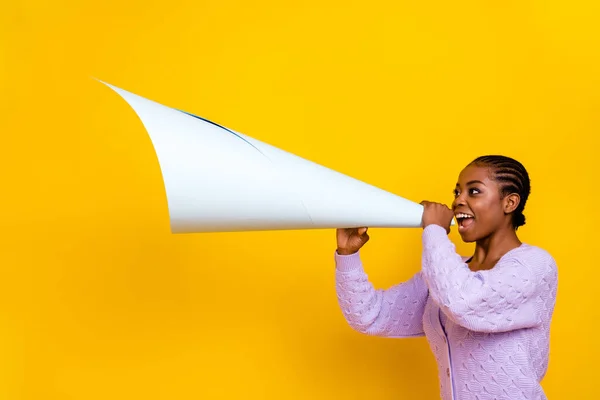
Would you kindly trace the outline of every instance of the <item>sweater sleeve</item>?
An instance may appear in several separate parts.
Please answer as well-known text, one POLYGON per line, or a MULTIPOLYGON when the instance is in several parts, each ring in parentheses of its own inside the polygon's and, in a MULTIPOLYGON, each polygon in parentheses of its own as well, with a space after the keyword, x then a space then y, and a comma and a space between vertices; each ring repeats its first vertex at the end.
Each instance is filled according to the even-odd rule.
POLYGON ((374 288, 363 268, 359 253, 348 255, 340 255, 335 252, 336 270, 335 274, 338 303, 346 320, 352 328, 361 333, 375 336, 399 338, 420 336, 424 335, 422 322, 423 314, 428 295, 426 286, 420 273, 415 274, 410 280, 396 285, 386 290, 374 288))
POLYGON ((429 290, 429 294, 447 316, 456 323, 472 331, 489 332, 501 332, 538 326, 542 321, 542 316, 548 305, 548 296, 555 292, 557 281, 556 267, 551 256, 542 250, 512 253, 505 256, 492 269, 473 272, 456 252, 454 245, 447 236, 445 229, 437 225, 430 225, 423 230, 423 242, 422 273, 429 290))

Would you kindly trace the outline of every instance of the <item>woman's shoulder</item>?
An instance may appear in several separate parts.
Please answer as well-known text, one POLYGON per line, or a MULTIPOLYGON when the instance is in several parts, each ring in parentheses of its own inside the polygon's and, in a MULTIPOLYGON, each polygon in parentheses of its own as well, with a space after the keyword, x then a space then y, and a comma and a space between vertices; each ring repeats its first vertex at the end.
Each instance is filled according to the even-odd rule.
POLYGON ((530 262, 555 264, 554 258, 549 251, 539 246, 527 243, 522 243, 520 246, 508 252, 506 256, 509 258, 531 261, 530 262))
MULTIPOLYGON (((557 265, 555 260, 548 250, 538 246, 526 243, 522 243, 519 247, 514 248, 501 257, 497 264, 499 268, 495 268, 485 271, 479 271, 482 273, 503 273, 512 267, 526 267, 533 272, 537 274, 548 275, 557 275, 557 265)), ((463 263, 467 263, 472 256, 461 256, 463 263)))
MULTIPOLYGON (((520 246, 513 249, 508 252, 502 257, 503 261, 527 261, 541 263, 546 263, 555 264, 555 261, 550 252, 540 247, 526 243, 522 243, 520 246)), ((464 263, 468 261, 473 257, 471 256, 459 255, 464 263)))
POLYGON ((526 268, 535 275, 553 280, 557 279, 557 265, 555 260, 549 251, 539 246, 526 243, 523 244, 507 253, 503 258, 504 263, 515 264, 526 268))

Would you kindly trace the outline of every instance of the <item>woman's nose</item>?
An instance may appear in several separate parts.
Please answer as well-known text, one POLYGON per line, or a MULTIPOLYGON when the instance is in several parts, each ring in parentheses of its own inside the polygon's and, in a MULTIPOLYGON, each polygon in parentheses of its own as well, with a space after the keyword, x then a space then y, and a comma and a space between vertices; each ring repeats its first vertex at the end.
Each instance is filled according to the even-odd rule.
POLYGON ((465 204, 464 197, 461 195, 457 195, 459 196, 456 196, 452 204, 453 208, 455 208, 458 206, 463 205, 465 204))

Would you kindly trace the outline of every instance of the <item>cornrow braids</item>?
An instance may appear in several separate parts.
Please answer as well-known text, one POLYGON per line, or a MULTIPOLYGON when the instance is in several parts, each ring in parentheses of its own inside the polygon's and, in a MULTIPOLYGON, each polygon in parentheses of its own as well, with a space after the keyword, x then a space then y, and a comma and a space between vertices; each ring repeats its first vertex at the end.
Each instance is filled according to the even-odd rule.
POLYGON ((485 166, 490 168, 492 172, 492 179, 500 183, 502 197, 515 193, 519 194, 520 198, 520 202, 513 214, 513 226, 516 230, 520 226, 525 225, 525 218, 523 211, 531 190, 529 176, 524 166, 519 162, 509 157, 498 155, 485 155, 477 158, 470 163, 480 166, 485 166))

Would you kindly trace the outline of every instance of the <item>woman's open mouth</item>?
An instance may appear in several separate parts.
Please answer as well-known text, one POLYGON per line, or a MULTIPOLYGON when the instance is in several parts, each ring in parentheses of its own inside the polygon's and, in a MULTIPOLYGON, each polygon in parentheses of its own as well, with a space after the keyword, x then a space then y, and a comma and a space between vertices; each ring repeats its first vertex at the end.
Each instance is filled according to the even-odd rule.
POLYGON ((459 232, 463 232, 473 225, 474 221, 474 216, 470 214, 462 213, 457 213, 455 216, 458 226, 458 228, 459 232))

